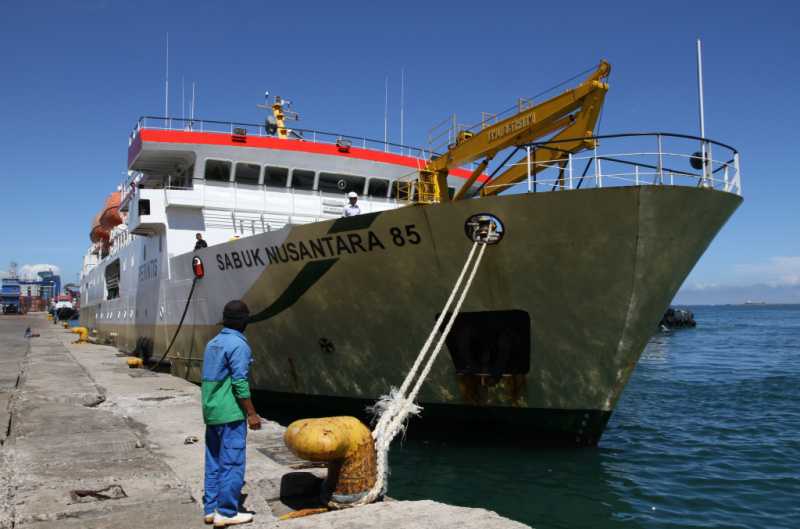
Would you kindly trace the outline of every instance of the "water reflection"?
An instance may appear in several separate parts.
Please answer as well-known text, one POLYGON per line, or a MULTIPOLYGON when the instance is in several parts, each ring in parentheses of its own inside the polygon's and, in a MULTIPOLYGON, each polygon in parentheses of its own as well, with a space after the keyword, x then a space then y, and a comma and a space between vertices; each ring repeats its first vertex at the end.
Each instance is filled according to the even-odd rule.
POLYGON ((640 361, 648 362, 653 364, 666 363, 668 359, 668 355, 672 336, 672 332, 659 332, 651 338, 641 356, 640 361))

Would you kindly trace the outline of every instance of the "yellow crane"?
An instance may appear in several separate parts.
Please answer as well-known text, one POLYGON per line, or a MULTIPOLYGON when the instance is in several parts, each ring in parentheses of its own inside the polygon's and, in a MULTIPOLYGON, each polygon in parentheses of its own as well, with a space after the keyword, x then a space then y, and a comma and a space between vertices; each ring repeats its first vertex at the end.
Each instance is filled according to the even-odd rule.
MULTIPOLYGON (((541 146, 536 151, 536 162, 530 169, 531 175, 555 164, 560 164, 562 187, 565 158, 568 154, 595 147, 595 140, 591 138, 603 104, 608 87, 606 81, 610 72, 610 64, 602 60, 597 69, 578 85, 541 103, 523 109, 521 104, 518 113, 492 124, 482 123, 479 131, 463 130, 455 134, 455 140, 442 155, 432 157, 418 174, 416 201, 424 203, 436 203, 450 200, 447 185, 447 177, 450 169, 481 160, 465 183, 453 196, 453 201, 465 198, 468 191, 498 153, 510 147, 520 147, 547 136, 558 145, 553 147, 541 146)), ((482 191, 482 196, 493 195, 528 177, 527 157, 523 159, 484 184, 482 191)))

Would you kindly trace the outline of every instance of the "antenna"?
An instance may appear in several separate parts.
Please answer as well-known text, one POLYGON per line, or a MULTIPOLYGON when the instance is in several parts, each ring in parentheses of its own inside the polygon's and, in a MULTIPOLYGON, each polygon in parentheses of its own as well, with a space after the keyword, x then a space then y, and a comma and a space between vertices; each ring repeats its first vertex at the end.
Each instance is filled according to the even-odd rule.
POLYGON ((165 79, 165 119, 168 119, 169 115, 169 108, 168 104, 169 100, 169 34, 167 31, 166 36, 166 56, 165 79))
POLYGON ((192 90, 191 111, 191 118, 192 122, 194 120, 195 112, 195 81, 193 81, 192 84, 192 90))
POLYGON ((702 61, 702 46, 701 41, 698 37, 697 42, 697 71, 698 85, 699 107, 700 133, 701 137, 705 139, 704 109, 704 103, 702 61))
POLYGON ((701 158, 704 177, 706 176, 707 166, 707 148, 705 140, 704 104, 704 96, 702 68, 702 47, 700 37, 697 40, 697 73, 698 87, 699 109, 700 135, 703 140, 701 143, 701 158))
POLYGON ((385 97, 384 120, 384 148, 385 152, 388 152, 388 78, 388 74, 385 78, 385 97))
POLYGON ((400 136, 401 154, 403 153, 404 137, 404 97, 405 75, 405 69, 404 66, 401 70, 401 83, 400 106, 400 136))
POLYGON ((181 96, 182 111, 181 118, 184 125, 185 127, 185 89, 184 91, 185 85, 184 87, 185 83, 184 82, 185 80, 183 75, 182 78, 181 89, 182 87, 181 96))

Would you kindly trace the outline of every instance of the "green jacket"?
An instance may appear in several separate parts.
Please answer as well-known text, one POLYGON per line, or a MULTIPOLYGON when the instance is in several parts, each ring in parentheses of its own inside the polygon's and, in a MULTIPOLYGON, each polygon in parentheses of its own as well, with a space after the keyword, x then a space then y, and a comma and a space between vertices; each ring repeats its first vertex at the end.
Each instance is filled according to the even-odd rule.
POLYGON ((245 420, 245 413, 237 400, 250 398, 250 390, 248 381, 249 369, 252 362, 252 353, 246 338, 242 333, 226 327, 214 338, 209 342, 204 353, 201 390, 204 422, 208 425, 216 425, 245 420))

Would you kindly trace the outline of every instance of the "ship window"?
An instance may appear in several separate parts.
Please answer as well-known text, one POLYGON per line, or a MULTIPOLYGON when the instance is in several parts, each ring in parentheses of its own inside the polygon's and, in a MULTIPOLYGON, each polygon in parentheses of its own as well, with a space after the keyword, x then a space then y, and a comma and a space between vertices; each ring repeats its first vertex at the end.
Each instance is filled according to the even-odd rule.
POLYGON ((237 163, 235 171, 235 181, 238 183, 253 185, 258 185, 260 174, 260 166, 256 164, 242 163, 237 163))
POLYGON ((106 267, 104 272, 107 292, 107 299, 114 299, 119 297, 120 265, 119 259, 116 259, 106 267))
POLYGON ((322 192, 331 193, 345 193, 353 191, 361 195, 364 191, 364 185, 367 178, 356 176, 321 172, 319 176, 318 190, 322 192))
POLYGON ((287 168, 279 167, 266 166, 264 176, 264 184, 269 187, 279 187, 283 188, 287 187, 289 170, 287 168))
POLYGON ((223 181, 225 182, 230 181, 231 167, 231 162, 226 161, 207 159, 205 167, 205 179, 211 181, 223 181))
POLYGON ((368 185, 367 195, 373 197, 378 197, 385 198, 387 195, 389 187, 389 181, 385 179, 375 178, 370 178, 368 185))
POLYGON ((291 187, 297 189, 308 190, 312 190, 314 186, 315 174, 313 171, 297 169, 292 170, 292 176, 291 187))

